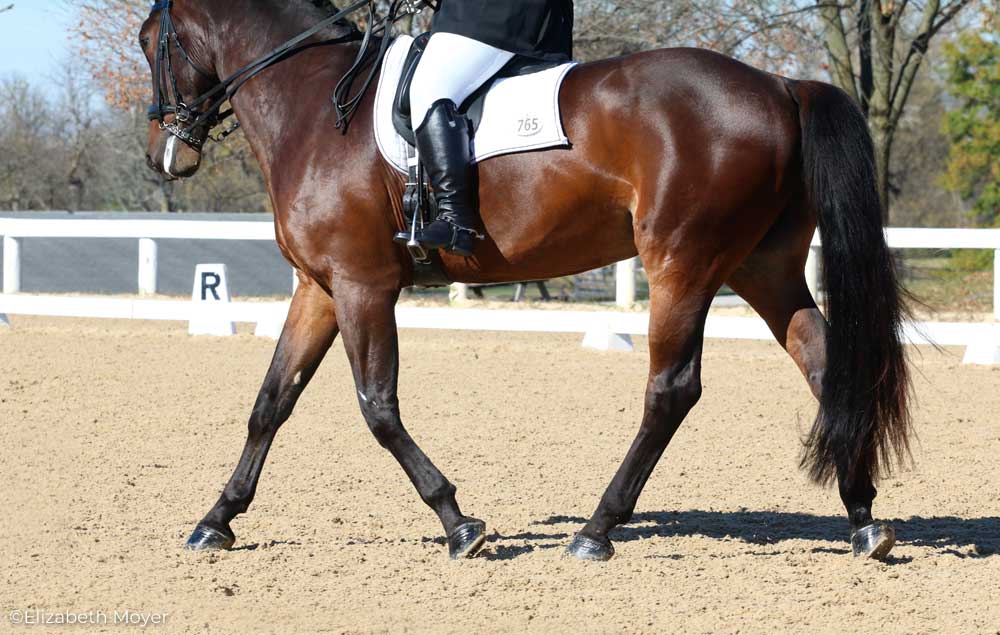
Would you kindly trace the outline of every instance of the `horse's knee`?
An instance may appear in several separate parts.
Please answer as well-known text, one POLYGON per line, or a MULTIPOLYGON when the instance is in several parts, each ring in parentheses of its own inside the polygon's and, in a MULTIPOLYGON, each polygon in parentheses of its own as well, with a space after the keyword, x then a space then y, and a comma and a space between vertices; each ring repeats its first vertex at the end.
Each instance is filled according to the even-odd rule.
POLYGON ((401 430, 401 424, 399 414, 398 405, 392 402, 388 403, 380 401, 373 397, 367 397, 359 392, 359 400, 363 416, 370 430, 381 446, 386 447, 397 437, 401 430))
POLYGON ((262 390, 258 397, 250 416, 248 424, 249 433, 252 437, 257 438, 274 432, 290 417, 294 396, 277 391, 262 390))
POLYGON ((702 393, 702 386, 699 369, 695 363, 689 363, 680 367, 672 368, 655 375, 650 381, 647 392, 646 409, 661 423, 672 424, 675 429, 679 422, 700 400, 702 393))
POLYGON ((269 395, 265 393, 261 393, 258 398, 252 411, 248 423, 248 430, 251 437, 258 438, 270 432, 281 424, 277 422, 277 414, 276 401, 273 395, 269 395))

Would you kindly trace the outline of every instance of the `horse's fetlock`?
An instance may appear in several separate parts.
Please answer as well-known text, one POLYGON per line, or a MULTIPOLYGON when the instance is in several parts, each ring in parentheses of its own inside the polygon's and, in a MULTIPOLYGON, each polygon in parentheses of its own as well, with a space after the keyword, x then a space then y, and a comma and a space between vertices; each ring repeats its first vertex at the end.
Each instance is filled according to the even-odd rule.
POLYGON ((447 502, 454 499, 457 489, 455 485, 447 481, 422 497, 421 499, 428 505, 436 509, 440 503, 447 502))
POLYGON ((230 491, 224 492, 222 496, 224 502, 223 506, 233 515, 242 514, 246 512, 249 506, 253 493, 249 484, 241 483, 233 486, 230 491))

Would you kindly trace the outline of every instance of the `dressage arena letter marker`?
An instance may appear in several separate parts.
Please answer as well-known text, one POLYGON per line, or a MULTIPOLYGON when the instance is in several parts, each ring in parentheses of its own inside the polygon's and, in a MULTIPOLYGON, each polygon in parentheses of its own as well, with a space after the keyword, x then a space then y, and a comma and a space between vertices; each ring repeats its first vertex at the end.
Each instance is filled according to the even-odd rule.
POLYGON ((634 350, 634 346, 630 335, 618 333, 614 332, 609 322, 603 320, 599 320, 588 328, 582 342, 582 347, 592 349, 603 351, 613 351, 630 352, 634 350))
POLYGON ((986 365, 996 365, 1000 364, 1000 324, 996 324, 989 335, 979 338, 969 344, 964 355, 963 364, 986 365))
POLYGON ((192 297, 192 310, 189 326, 189 335, 203 335, 230 336, 235 334, 235 324, 226 317, 226 310, 231 303, 230 290, 228 284, 227 268, 225 264, 200 264, 196 267, 192 297))

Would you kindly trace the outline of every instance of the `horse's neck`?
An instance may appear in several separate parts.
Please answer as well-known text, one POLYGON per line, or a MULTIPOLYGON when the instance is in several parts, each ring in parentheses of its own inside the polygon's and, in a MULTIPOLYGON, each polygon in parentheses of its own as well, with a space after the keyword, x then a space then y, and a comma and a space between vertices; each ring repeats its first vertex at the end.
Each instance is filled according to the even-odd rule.
MULTIPOLYGON (((315 26, 325 17, 322 13, 306 11, 301 7, 296 11, 297 2, 273 1, 247 1, 223 3, 209 3, 201 7, 199 18, 209 32, 216 54, 216 69, 221 77, 227 76, 315 26)), ((312 42, 324 38, 336 38, 351 32, 347 26, 334 25, 312 38, 312 42)))
MULTIPOLYGON (((232 99, 232 106, 243 131, 260 164, 270 189, 272 167, 283 148, 300 136, 289 129, 299 122, 315 120, 319 113, 303 111, 314 107, 315 100, 310 100, 317 90, 326 90, 327 86, 318 77, 340 77, 348 70, 356 54, 356 44, 325 46, 321 69, 302 67, 305 56, 293 56, 260 73, 244 85, 232 99)), ((220 77, 226 77, 276 48, 312 25, 289 25, 283 28, 263 27, 271 16, 253 16, 244 14, 236 18, 240 24, 228 24, 220 41, 217 68, 220 77)), ((333 84, 327 92, 332 96, 333 84)), ((307 56, 312 61, 317 56, 307 56)))

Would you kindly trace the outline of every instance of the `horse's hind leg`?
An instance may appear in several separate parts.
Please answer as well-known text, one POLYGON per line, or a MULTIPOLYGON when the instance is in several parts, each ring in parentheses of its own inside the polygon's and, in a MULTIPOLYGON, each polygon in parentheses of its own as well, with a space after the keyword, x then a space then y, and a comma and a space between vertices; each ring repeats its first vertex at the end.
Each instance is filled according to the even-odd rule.
MULTIPOLYGON (((797 241, 802 245, 800 249, 791 249, 788 243, 779 246, 776 241, 766 239, 728 280, 729 285, 750 304, 767 323, 775 338, 788 352, 805 377, 815 397, 819 399, 822 393, 823 374, 826 364, 826 322, 807 287, 804 270, 808 239, 797 241)), ((870 479, 847 484, 842 468, 838 472, 839 491, 847 511, 852 531, 851 541, 854 554, 878 558, 884 557, 894 545, 894 533, 891 526, 873 521, 871 510, 876 491, 870 479)))
POLYGON ((196 528, 186 544, 189 549, 217 549, 230 547, 236 540, 229 523, 235 516, 246 511, 253 499, 266 456, 278 429, 289 417, 298 398, 315 372, 338 333, 338 323, 331 298, 313 280, 303 279, 294 295, 286 321, 270 366, 249 419, 247 440, 239 463, 218 501, 196 528))
POLYGON ((567 549, 567 553, 585 560, 607 560, 615 553, 607 533, 616 526, 629 520, 642 490, 653 469, 684 418, 700 397, 702 387, 700 377, 704 325, 710 303, 717 286, 676 262, 676 269, 684 274, 668 273, 657 276, 647 267, 650 274, 651 298, 649 330, 650 370, 646 388, 644 412, 638 434, 589 522, 577 535, 567 549))
POLYGON ((334 292, 343 335, 342 339, 352 367, 362 413, 371 431, 380 445, 389 451, 402 467, 423 500, 439 517, 448 539, 449 552, 452 558, 462 558, 474 556, 485 540, 485 525, 482 521, 462 514, 456 501, 456 489, 416 444, 401 422, 397 390, 399 367, 397 334, 394 309, 399 292, 397 288, 378 289, 375 284, 342 283, 334 292))

